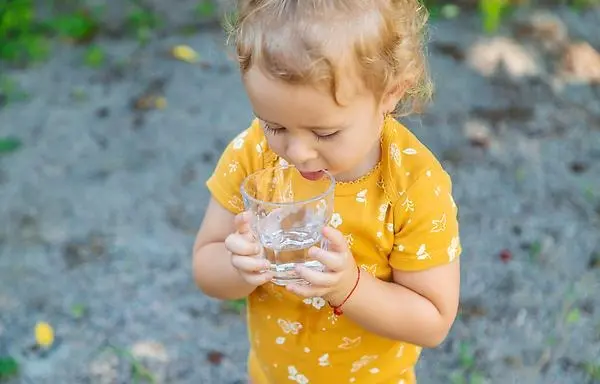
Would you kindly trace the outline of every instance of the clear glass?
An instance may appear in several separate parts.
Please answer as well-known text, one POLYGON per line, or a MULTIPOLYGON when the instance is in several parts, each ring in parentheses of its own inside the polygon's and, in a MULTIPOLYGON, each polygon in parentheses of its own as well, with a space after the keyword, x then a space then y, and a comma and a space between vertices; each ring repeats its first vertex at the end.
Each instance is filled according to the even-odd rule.
POLYGON ((326 249, 326 243, 322 235, 322 229, 329 221, 333 212, 335 180, 329 172, 323 171, 321 179, 313 181, 304 178, 293 165, 285 165, 261 170, 248 176, 242 184, 241 191, 246 210, 252 213, 251 230, 262 246, 262 254, 270 263, 270 269, 274 274, 273 283, 284 286, 291 282, 303 284, 308 283, 297 275, 295 268, 299 263, 311 269, 322 270, 324 265, 308 256, 308 249, 315 245, 326 249))

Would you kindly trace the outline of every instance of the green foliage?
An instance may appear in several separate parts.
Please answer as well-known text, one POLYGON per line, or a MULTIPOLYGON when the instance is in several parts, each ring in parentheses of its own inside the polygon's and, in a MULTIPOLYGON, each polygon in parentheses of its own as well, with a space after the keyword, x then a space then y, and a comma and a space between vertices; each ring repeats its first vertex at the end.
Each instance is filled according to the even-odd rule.
POLYGON ((19 140, 13 137, 0 137, 0 155, 5 154, 7 154, 13 152, 17 150, 22 146, 22 142, 19 140))
POLYGON ((88 66, 92 68, 97 68, 101 67, 105 60, 105 54, 104 50, 100 47, 96 45, 91 45, 86 51, 84 58, 84 63, 88 66))
POLYGON ((483 24, 483 28, 486 33, 491 33, 497 30, 501 23, 502 18, 509 5, 510 5, 509 0, 479 0, 479 8, 482 16, 483 24))
POLYGON ((97 32, 99 27, 98 22, 90 12, 83 10, 71 14, 61 15, 48 22, 47 25, 52 32, 57 35, 71 40, 75 42, 83 42, 91 40, 97 32))
POLYGON ((69 14, 63 14, 49 20, 41 20, 36 16, 34 0, 0 0, 0 60, 23 65, 44 60, 50 52, 50 38, 59 37, 75 43, 87 42, 93 39, 99 29, 99 23, 93 12, 83 8, 69 14))
POLYGON ((45 37, 40 34, 39 27, 35 20, 35 15, 32 0, 0 0, 0 60, 4 60, 13 62, 34 61, 38 61, 44 59, 48 53, 47 43, 45 37))
POLYGON ((7 380, 18 375, 19 371, 19 365, 17 361, 13 358, 9 356, 0 356, 0 380, 7 380))
POLYGON ((196 11, 199 16, 204 17, 211 17, 215 15, 216 11, 216 7, 215 3, 211 0, 201 0, 196 7, 196 11))
POLYGON ((157 14, 149 10, 136 5, 132 11, 128 14, 126 23, 128 28, 137 38, 141 43, 145 43, 150 39, 152 30, 160 27, 162 22, 157 14))

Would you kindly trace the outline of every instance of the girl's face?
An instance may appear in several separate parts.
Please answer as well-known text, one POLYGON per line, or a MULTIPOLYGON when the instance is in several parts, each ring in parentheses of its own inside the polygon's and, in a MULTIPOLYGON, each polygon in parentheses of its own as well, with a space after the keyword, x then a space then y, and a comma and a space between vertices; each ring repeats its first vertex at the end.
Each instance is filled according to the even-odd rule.
POLYGON ((306 85, 292 85, 267 77, 258 67, 253 66, 242 78, 256 117, 260 120, 270 148, 278 155, 295 166, 308 178, 318 177, 318 171, 327 170, 333 174, 338 181, 350 181, 358 178, 367 173, 379 161, 380 151, 380 133, 383 125, 384 113, 393 109, 394 101, 390 100, 386 103, 377 103, 372 93, 364 91, 360 92, 346 92, 346 95, 338 94, 338 98, 344 98, 343 105, 337 104, 330 92, 324 89, 306 85))

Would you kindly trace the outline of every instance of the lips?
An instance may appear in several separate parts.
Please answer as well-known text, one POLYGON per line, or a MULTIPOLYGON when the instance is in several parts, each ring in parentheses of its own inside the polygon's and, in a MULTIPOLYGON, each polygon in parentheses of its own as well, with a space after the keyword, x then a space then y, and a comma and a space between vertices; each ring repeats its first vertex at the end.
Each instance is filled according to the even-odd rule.
POLYGON ((324 174, 324 172, 323 170, 319 170, 321 171, 307 172, 300 171, 300 173, 305 179, 309 180, 314 181, 318 180, 322 178, 324 174))

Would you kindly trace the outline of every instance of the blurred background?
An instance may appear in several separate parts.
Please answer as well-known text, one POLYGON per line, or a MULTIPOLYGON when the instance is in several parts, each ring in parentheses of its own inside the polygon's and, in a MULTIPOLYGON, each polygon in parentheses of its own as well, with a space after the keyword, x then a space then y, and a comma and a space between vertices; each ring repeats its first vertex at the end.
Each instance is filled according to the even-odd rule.
MULTIPOLYGON (((0 383, 245 383, 246 337, 242 302, 221 302, 202 296, 191 278, 191 247, 209 196, 204 185, 226 143, 249 124, 252 115, 220 22, 230 3, 201 0, 160 1, 156 0, 0 0, 0 383)), ((449 2, 431 0, 430 60, 436 86, 435 101, 424 115, 402 120, 442 161, 454 179, 464 245, 462 299, 459 317, 447 341, 437 349, 425 351, 419 367, 420 383, 480 384, 485 383, 600 384, 600 9, 596 1, 469 0, 449 2)))

